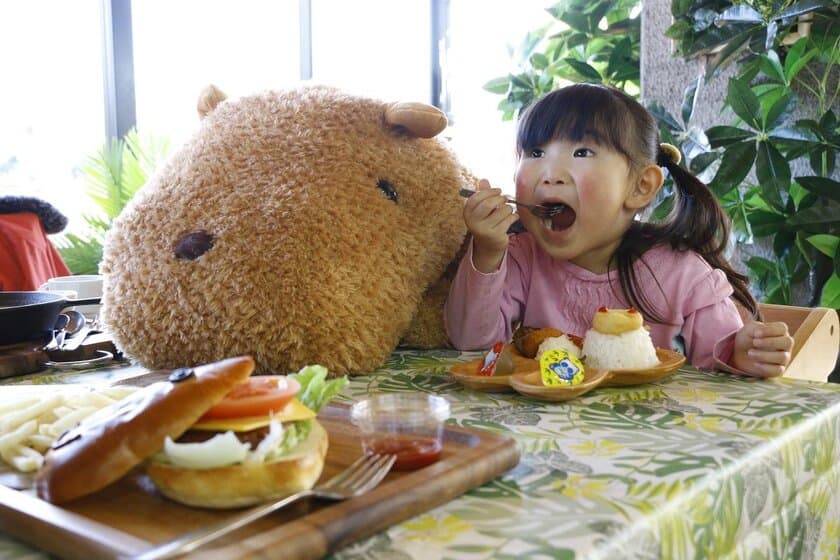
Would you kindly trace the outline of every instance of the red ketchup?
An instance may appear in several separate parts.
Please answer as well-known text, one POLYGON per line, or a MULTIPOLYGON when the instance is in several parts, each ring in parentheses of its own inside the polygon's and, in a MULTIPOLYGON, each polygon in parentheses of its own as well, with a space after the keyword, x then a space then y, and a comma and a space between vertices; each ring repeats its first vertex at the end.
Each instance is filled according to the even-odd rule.
POLYGON ((442 451, 442 443, 436 439, 414 436, 407 434, 389 435, 378 436, 364 443, 364 451, 382 454, 396 454, 396 460, 392 468, 396 470, 412 470, 424 467, 435 462, 440 458, 442 451))

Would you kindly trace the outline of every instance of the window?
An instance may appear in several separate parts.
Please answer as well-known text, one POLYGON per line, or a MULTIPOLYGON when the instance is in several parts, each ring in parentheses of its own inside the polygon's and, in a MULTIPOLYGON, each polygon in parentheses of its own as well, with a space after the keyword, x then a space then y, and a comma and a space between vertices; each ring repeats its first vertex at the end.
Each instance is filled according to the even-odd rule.
POLYGON ((143 0, 132 2, 132 26, 134 58, 137 125, 139 131, 167 138, 176 146, 186 141, 199 124, 196 105, 200 92, 212 82, 230 97, 234 97, 268 89, 290 87, 299 81, 299 14, 297 1, 249 0, 143 0))
POLYGON ((82 187, 78 172, 83 155, 95 152, 105 141, 102 60, 102 26, 99 0, 76 0, 72 2, 39 0, 0 1, 0 70, 4 74, 0 91, 0 195, 28 195, 48 200, 76 223, 80 222, 78 203, 82 187))
POLYGON ((522 0, 515 2, 495 0, 480 3, 460 0, 452 0, 450 4, 450 42, 444 70, 451 106, 452 127, 450 131, 453 149, 463 163, 478 176, 490 180, 490 184, 514 195, 513 177, 515 169, 515 122, 501 122, 502 112, 496 109, 502 97, 483 90, 482 86, 491 79, 517 72, 507 46, 520 45, 527 32, 554 21, 544 10, 555 2, 540 0, 522 0))
MULTIPOLYGON (((449 30, 441 57, 441 73, 451 126, 445 133, 462 162, 479 175, 512 193, 514 123, 503 123, 497 105, 501 97, 483 91, 483 84, 512 70, 507 45, 520 43, 527 31, 551 21, 544 9, 552 0, 192 0, 137 0, 131 4, 131 24, 137 127, 141 134, 170 139, 173 148, 187 140, 199 124, 195 106, 201 89, 212 82, 231 97, 295 86, 311 71, 312 82, 329 84, 361 95, 396 101, 432 102, 432 3, 448 11, 449 30)), ((0 50, 3 54, 4 87, 0 89, 0 194, 28 194, 49 200, 70 217, 69 231, 80 231, 85 203, 78 171, 84 157, 95 153, 105 142, 105 102, 103 66, 103 0, 5 0, 0 3, 0 50)))
POLYGON ((431 102, 431 27, 430 0, 356 0, 352 1, 324 0, 312 0, 312 81, 329 84, 356 94, 387 100, 431 102))

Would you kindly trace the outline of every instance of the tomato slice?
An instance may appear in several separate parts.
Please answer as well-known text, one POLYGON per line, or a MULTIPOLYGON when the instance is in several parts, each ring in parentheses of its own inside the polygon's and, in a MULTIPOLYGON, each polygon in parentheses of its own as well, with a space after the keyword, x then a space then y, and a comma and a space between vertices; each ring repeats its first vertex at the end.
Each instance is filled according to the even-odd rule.
POLYGON ((252 377, 237 386, 232 390, 218 403, 206 412, 200 420, 235 418, 243 417, 264 416, 272 412, 281 410, 300 390, 300 384, 293 378, 277 375, 252 377))

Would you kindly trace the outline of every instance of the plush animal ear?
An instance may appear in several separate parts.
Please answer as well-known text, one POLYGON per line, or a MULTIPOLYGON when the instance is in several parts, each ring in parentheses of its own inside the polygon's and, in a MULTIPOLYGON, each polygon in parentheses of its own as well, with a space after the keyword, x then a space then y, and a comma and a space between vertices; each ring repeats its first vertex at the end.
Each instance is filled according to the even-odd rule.
POLYGON ((390 126, 403 128, 414 136, 422 138, 432 138, 445 129, 448 123, 444 113, 431 105, 415 102, 406 102, 402 103, 392 103, 385 108, 385 122, 390 126))
POLYGON ((202 119, 213 110, 215 109, 217 105, 226 99, 227 97, 219 88, 211 84, 204 88, 199 97, 197 105, 197 109, 200 117, 202 119))

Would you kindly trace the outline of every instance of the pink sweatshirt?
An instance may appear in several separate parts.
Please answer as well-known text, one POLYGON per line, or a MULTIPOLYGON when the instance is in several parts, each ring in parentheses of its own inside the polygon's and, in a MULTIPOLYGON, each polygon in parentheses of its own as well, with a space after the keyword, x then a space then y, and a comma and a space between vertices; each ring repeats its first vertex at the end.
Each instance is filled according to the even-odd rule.
MULTIPOLYGON (((509 248, 498 271, 484 275, 473 267, 472 243, 460 264, 444 309, 446 330, 455 347, 464 350, 487 349, 500 340, 511 341, 513 324, 520 321, 528 327, 556 327, 568 333, 584 336, 598 307, 625 308, 630 306, 622 295, 617 273, 595 274, 566 261, 554 260, 539 248, 529 232, 511 236, 509 248)), ((713 268, 699 255, 691 251, 676 251, 664 244, 649 250, 633 265, 646 299, 667 320, 663 323, 646 322, 655 346, 684 352, 689 363, 698 367, 734 370, 726 365, 733 351, 734 335, 744 324, 730 297, 733 291, 723 272, 713 268)))

